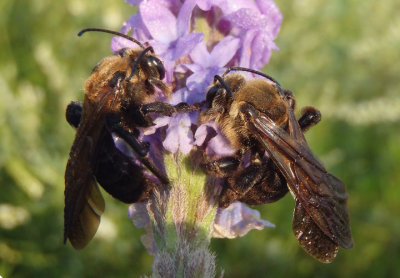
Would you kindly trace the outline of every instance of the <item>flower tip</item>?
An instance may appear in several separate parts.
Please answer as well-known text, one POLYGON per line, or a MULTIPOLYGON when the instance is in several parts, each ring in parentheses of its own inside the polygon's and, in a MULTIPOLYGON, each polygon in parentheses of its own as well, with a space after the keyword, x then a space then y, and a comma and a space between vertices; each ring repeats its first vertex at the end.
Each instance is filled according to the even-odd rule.
POLYGON ((213 237, 218 238, 230 238, 230 239, 243 236, 253 229, 260 230, 264 229, 266 227, 275 227, 275 225, 267 221, 260 218, 260 214, 257 210, 251 209, 244 204, 240 202, 235 202, 225 209, 219 209, 216 216, 214 226, 213 237))

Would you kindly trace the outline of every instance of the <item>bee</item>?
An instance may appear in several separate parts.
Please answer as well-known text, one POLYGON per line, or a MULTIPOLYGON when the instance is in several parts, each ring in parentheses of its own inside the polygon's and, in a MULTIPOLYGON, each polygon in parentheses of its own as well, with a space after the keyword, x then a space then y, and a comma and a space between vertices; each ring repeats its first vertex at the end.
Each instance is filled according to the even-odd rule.
POLYGON ((281 88, 280 84, 270 76, 247 68, 231 67, 221 76, 215 76, 214 82, 208 91, 206 99, 206 108, 199 117, 199 124, 213 120, 237 152, 234 156, 220 158, 213 161, 204 161, 203 168, 209 174, 224 178, 224 184, 219 201, 219 207, 226 207, 234 201, 238 200, 251 205, 255 205, 273 202, 281 198, 290 190, 295 200, 295 205, 292 229, 300 244, 309 254, 322 262, 330 262, 335 258, 339 246, 347 249, 353 246, 348 213, 346 205, 347 195, 344 182, 327 172, 322 164, 313 154, 307 143, 303 133, 321 120, 321 113, 314 107, 306 107, 298 121, 294 115, 295 99, 292 92, 281 88), (235 70, 252 72, 263 77, 247 81, 243 75, 230 72, 235 70))
POLYGON ((146 142, 138 141, 138 127, 150 127, 153 123, 149 113, 157 113, 169 116, 176 112, 186 112, 188 106, 182 105, 172 106, 166 103, 154 101, 157 94, 156 87, 166 96, 170 96, 171 90, 162 80, 166 74, 163 64, 154 52, 152 47, 146 47, 132 37, 113 31, 97 28, 88 28, 80 31, 79 36, 88 31, 96 31, 109 33, 123 37, 137 44, 141 49, 125 48, 110 56, 103 59, 94 67, 90 76, 86 81, 84 88, 85 92, 83 103, 73 102, 67 106, 66 115, 67 121, 77 129, 66 167, 65 176, 64 242, 69 240, 75 249, 81 249, 85 247, 96 233, 105 205, 97 183, 101 185, 107 192, 120 201, 127 203, 139 202, 147 199, 152 191, 158 184, 166 185, 170 182, 164 171, 155 165, 148 155, 151 146, 146 142), (130 149, 139 164, 119 150, 115 144, 115 139, 122 140, 130 149), (155 177, 150 176, 147 171, 155 177))

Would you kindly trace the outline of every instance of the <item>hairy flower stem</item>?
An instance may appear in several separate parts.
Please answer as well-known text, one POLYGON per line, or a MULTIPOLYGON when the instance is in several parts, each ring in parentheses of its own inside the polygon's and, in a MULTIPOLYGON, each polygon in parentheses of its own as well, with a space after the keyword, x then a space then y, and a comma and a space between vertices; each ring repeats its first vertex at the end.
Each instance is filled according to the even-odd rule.
POLYGON ((154 226, 154 235, 157 249, 153 266, 153 277, 215 277, 215 256, 209 251, 208 247, 212 234, 212 230, 216 211, 216 207, 211 196, 206 189, 206 175, 199 170, 193 168, 188 156, 177 153, 175 154, 166 155, 166 166, 168 175, 171 181, 171 188, 167 197, 167 193, 157 193, 155 199, 155 207, 151 216, 154 226))

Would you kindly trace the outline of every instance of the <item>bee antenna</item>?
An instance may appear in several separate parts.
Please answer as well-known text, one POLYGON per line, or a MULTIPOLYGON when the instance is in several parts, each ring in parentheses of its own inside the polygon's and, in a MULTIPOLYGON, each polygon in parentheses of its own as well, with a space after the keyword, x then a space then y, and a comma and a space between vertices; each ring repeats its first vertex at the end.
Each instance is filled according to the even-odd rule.
POLYGON ((232 98, 233 94, 231 90, 227 84, 226 83, 221 76, 217 75, 215 75, 214 78, 214 83, 216 79, 218 81, 220 81, 218 82, 220 83, 232 98))
POLYGON ((145 49, 140 53, 135 61, 131 64, 132 70, 130 75, 127 79, 127 81, 131 81, 130 80, 133 76, 135 72, 138 65, 143 58, 147 52, 150 52, 154 53, 154 51, 152 47, 150 46, 145 49))
POLYGON ((117 36, 122 37, 135 43, 141 47, 142 49, 146 49, 145 48, 138 40, 134 39, 134 38, 122 33, 106 29, 100 28, 85 28, 78 33, 78 36, 80 36, 86 32, 92 31, 99 32, 109 33, 117 36))
POLYGON ((244 71, 256 74, 264 77, 277 84, 279 88, 281 87, 279 83, 275 79, 268 75, 262 72, 255 70, 247 68, 242 67, 238 67, 234 66, 232 67, 228 67, 227 69, 222 76, 224 76, 230 72, 233 71, 244 71))

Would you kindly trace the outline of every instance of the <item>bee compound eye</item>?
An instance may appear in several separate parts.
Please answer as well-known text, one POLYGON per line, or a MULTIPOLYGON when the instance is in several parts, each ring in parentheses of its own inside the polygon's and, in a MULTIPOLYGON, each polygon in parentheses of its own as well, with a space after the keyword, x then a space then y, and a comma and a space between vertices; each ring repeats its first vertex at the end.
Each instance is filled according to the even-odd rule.
POLYGON ((147 66, 150 68, 156 69, 160 77, 160 81, 161 80, 165 77, 165 69, 161 60, 154 56, 148 56, 148 58, 146 60, 147 66))

